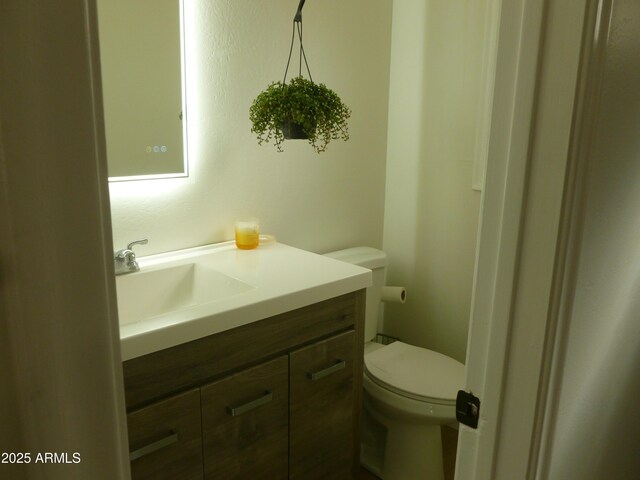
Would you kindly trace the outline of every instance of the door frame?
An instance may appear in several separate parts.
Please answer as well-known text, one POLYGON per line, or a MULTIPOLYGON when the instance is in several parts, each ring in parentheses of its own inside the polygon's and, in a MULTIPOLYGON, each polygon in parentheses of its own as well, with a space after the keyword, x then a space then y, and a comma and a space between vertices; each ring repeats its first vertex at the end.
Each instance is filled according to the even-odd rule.
POLYGON ((553 352, 552 346, 559 311, 558 306, 565 283, 564 274, 567 239, 571 233, 569 212, 574 208, 571 187, 577 175, 571 141, 575 133, 580 80, 587 74, 582 66, 581 52, 587 51, 595 32, 592 28, 598 12, 599 0, 577 0, 571 3, 540 0, 515 0, 501 3, 497 66, 488 162, 482 201, 467 355, 466 389, 482 399, 478 429, 460 426, 456 474, 458 480, 490 480, 535 478, 542 422, 544 417, 553 352))

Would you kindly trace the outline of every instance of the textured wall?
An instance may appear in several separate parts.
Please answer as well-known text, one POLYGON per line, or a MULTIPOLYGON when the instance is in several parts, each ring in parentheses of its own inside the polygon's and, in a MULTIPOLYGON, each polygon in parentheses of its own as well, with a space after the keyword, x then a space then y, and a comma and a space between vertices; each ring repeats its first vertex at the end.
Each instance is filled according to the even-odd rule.
POLYGON ((305 48, 314 80, 326 84, 337 92, 353 111, 350 127, 351 141, 333 141, 325 153, 317 155, 305 141, 285 142, 285 153, 277 153, 274 147, 259 146, 250 132, 248 109, 254 97, 271 82, 282 78, 288 54, 292 22, 298 0, 188 1, 186 5, 188 139, 191 174, 189 178, 110 184, 114 243, 119 248, 134 239, 148 237, 149 245, 135 248, 143 255, 232 239, 234 219, 242 214, 260 217, 263 231, 273 233, 284 243, 318 252, 360 244, 382 246, 391 16, 391 0, 311 1, 306 3, 303 14, 305 48))
POLYGON ((482 96, 482 66, 484 35, 483 26, 486 2, 459 0, 449 2, 413 0, 394 3, 385 216, 384 247, 390 257, 388 282, 405 284, 409 290, 406 305, 386 305, 385 326, 387 332, 411 343, 433 349, 464 362, 465 358, 474 264, 480 193, 472 190, 473 163, 475 158, 478 110, 482 96))

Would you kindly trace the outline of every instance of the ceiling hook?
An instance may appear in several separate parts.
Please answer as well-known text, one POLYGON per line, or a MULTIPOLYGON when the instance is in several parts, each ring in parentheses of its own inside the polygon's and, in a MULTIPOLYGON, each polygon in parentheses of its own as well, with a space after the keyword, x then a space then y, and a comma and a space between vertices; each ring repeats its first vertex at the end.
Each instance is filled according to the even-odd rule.
POLYGON ((302 20, 302 9, 304 5, 306 0, 300 0, 297 10, 297 11, 294 18, 294 22, 300 23, 302 20))

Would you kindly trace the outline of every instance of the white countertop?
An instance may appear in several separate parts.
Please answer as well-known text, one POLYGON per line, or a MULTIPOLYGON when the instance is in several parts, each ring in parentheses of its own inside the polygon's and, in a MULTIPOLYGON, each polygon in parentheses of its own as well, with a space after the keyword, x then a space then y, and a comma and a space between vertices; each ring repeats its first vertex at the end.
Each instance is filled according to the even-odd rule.
POLYGON ((278 243, 261 246, 253 250, 238 250, 233 242, 224 243, 138 258, 141 272, 124 275, 142 275, 146 272, 183 264, 205 262, 223 274, 245 283, 250 286, 246 291, 209 302, 188 307, 153 318, 148 318, 120 326, 121 356, 123 361, 213 334, 221 332, 370 286, 372 281, 371 271, 367 269, 278 243))

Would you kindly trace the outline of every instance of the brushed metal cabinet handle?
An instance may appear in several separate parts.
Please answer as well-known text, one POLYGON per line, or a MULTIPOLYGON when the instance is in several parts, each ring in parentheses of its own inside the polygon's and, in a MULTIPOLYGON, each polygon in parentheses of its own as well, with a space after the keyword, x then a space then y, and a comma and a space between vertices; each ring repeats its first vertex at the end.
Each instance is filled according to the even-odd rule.
POLYGON ((165 447, 178 442, 178 435, 175 431, 171 431, 169 435, 157 441, 152 443, 130 452, 130 461, 133 461, 137 459, 157 451, 165 447))
POLYGON ((314 381, 328 376, 332 374, 345 368, 346 366, 346 361, 338 359, 335 364, 331 365, 331 366, 321 370, 314 372, 308 372, 307 374, 308 378, 314 381))
POLYGON ((227 406, 227 412, 232 416, 238 416, 261 406, 273 400, 273 393, 267 390, 263 395, 258 398, 244 404, 237 406, 227 406))

